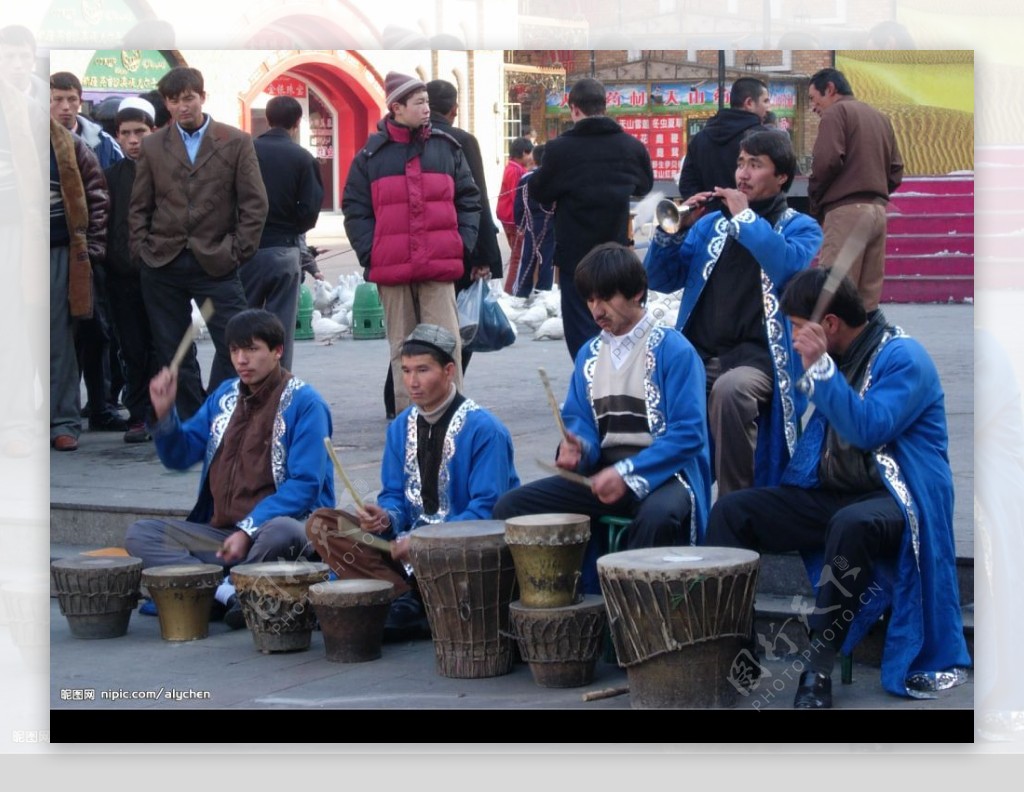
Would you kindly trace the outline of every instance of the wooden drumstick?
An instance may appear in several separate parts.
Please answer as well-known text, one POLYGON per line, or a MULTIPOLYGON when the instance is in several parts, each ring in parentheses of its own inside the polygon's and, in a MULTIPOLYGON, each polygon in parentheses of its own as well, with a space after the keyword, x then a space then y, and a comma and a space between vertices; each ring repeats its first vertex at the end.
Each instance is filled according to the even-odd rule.
POLYGON ((357 543, 361 542, 370 547, 390 555, 391 551, 391 542, 365 531, 357 525, 347 528, 343 528, 343 522, 347 519, 342 516, 338 516, 338 531, 340 536, 351 538, 357 543))
POLYGON ((582 696, 582 701, 586 702, 618 696, 629 693, 629 686, 620 686, 586 692, 582 696))
MULTIPOLYGON (((187 354, 198 333, 197 327, 193 324, 190 324, 179 345, 168 367, 172 373, 176 373, 181 363, 187 354)), ((213 302, 208 297, 200 308, 200 315, 202 316, 204 323, 208 323, 214 312, 213 302)))
POLYGON ((344 471, 332 445, 329 437, 325 437, 323 442, 338 474, 340 478, 350 493, 356 505, 359 509, 365 509, 365 505, 356 491, 354 487, 344 471))
POLYGON ((535 463, 546 471, 588 488, 592 488, 592 480, 591 478, 569 470, 563 469, 540 460, 536 458, 535 463))
POLYGON ((561 415, 559 405, 552 390, 548 376, 544 368, 540 367, 538 371, 557 424, 563 439, 568 443, 569 441, 568 434, 561 415))

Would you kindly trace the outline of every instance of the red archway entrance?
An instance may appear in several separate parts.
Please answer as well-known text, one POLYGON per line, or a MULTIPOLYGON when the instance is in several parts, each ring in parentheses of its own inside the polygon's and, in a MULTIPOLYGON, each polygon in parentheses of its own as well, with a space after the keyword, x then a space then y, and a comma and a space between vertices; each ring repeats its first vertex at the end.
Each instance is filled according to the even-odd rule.
POLYGON ((319 130, 318 141, 330 137, 333 145, 329 148, 319 145, 318 158, 323 166, 330 169, 325 175, 325 188, 336 186, 334 202, 332 209, 340 209, 340 192, 355 154, 361 148, 383 114, 383 78, 355 52, 296 52, 265 65, 265 72, 252 82, 242 99, 244 107, 241 115, 246 131, 252 131, 250 109, 253 102, 275 78, 285 75, 302 80, 315 92, 317 99, 333 113, 332 136, 323 136, 324 130, 319 130))

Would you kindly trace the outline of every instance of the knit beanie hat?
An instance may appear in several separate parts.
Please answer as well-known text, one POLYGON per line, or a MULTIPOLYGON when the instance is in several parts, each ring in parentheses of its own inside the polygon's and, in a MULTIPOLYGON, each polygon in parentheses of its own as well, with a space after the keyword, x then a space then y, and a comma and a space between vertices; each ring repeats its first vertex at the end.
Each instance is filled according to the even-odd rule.
POLYGON ((394 72, 390 72, 386 75, 385 82, 386 99, 385 104, 388 109, 394 102, 400 102, 413 92, 426 90, 426 85, 418 78, 394 72))

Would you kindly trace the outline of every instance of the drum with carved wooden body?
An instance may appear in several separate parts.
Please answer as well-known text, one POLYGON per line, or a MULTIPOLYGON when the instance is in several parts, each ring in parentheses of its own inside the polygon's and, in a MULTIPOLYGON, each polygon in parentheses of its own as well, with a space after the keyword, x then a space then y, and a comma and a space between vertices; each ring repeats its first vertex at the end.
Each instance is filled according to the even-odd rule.
POLYGON ((394 596, 393 582, 370 579, 351 579, 312 584, 309 591, 309 599, 317 616, 323 636, 328 661, 347 663, 371 661, 381 658, 383 631, 390 604, 394 596))
POLYGON ((522 605, 527 608, 556 608, 570 605, 576 601, 584 555, 590 535, 590 519, 587 515, 567 514, 537 514, 510 518, 505 520, 505 540, 513 556, 522 605))
POLYGON ((302 561, 285 562, 280 561, 240 565, 231 569, 231 578, 256 647, 262 653, 308 650, 311 642, 311 635, 316 619, 308 599, 309 586, 328 580, 329 568, 327 564, 302 561))
POLYGON ((601 652, 606 616, 603 597, 596 595, 586 595, 580 603, 554 608, 527 608, 521 599, 510 604, 510 621, 522 657, 529 665, 536 683, 543 687, 563 688, 587 685, 593 680, 596 662, 601 652))
POLYGON ((82 554, 53 561, 51 565, 51 578, 61 612, 67 619, 71 634, 77 638, 90 639, 116 638, 126 634, 132 611, 138 603, 143 561, 138 558, 126 556, 94 556, 82 554))
POLYGON ((607 609, 610 631, 619 664, 627 669, 632 707, 639 708, 709 708, 734 706, 740 688, 731 671, 751 634, 759 554, 743 549, 708 547, 666 547, 629 550, 600 557, 596 564, 607 609))
POLYGON ((510 672, 513 661, 513 641, 509 632, 509 607, 516 585, 514 564, 504 537, 505 529, 502 520, 457 522, 422 527, 411 532, 409 543, 410 556, 430 624, 439 675, 455 678, 478 678, 498 676, 510 672))
POLYGON ((210 616, 216 590, 225 577, 221 565, 196 563, 192 564, 174 564, 150 567, 142 570, 142 582, 156 606, 162 639, 169 641, 187 641, 203 639, 208 636, 210 616))

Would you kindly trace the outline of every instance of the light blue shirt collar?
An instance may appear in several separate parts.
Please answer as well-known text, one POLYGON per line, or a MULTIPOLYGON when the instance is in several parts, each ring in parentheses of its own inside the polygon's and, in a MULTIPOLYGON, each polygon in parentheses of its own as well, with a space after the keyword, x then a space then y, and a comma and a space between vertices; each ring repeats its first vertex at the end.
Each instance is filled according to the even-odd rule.
POLYGON ((205 121, 201 127, 193 132, 189 132, 185 130, 177 123, 176 126, 180 134, 188 156, 191 163, 194 163, 204 136, 210 124, 211 118, 208 114, 204 114, 205 121))

